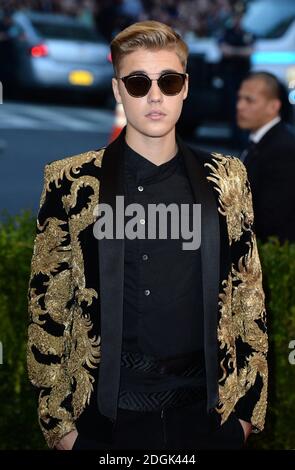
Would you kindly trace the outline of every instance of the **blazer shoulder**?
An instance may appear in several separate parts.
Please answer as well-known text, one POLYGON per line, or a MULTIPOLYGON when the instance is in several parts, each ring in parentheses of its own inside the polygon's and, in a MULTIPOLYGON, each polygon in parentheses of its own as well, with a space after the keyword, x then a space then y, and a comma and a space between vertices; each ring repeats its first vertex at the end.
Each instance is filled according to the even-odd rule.
POLYGON ((288 123, 280 122, 275 126, 268 131, 264 136, 261 141, 261 151, 267 153, 268 155, 271 153, 275 153, 275 155, 278 150, 289 151, 287 150, 294 151, 295 147, 295 134, 292 128, 288 123))
POLYGON ((219 206, 218 210, 226 219, 230 244, 234 241, 238 241, 241 237, 244 230, 248 229, 253 225, 254 217, 252 203, 252 197, 245 166, 237 157, 225 155, 218 153, 212 153, 210 162, 204 163, 208 171, 207 180, 211 182, 218 196, 219 206))
POLYGON ((237 157, 231 155, 227 155, 219 152, 210 152, 200 149, 194 149, 189 147, 192 152, 198 160, 206 166, 208 164, 214 164, 216 165, 218 161, 222 165, 228 168, 231 168, 236 165, 244 169, 244 165, 241 160, 237 157))
POLYGON ((234 178, 239 181, 243 184, 245 184, 247 180, 247 171, 245 166, 241 160, 235 156, 222 154, 223 153, 212 152, 211 154, 207 154, 208 156, 207 160, 204 164, 210 171, 216 175, 218 173, 220 178, 230 179, 234 178))
POLYGON ((54 183, 57 188, 61 186, 60 185, 61 181, 65 178, 70 181, 73 181, 84 165, 90 163, 94 164, 97 167, 101 167, 103 155, 104 155, 105 148, 101 148, 101 149, 89 151, 72 156, 53 161, 49 163, 45 166, 44 175, 44 183, 47 190, 50 190, 50 184, 54 183))

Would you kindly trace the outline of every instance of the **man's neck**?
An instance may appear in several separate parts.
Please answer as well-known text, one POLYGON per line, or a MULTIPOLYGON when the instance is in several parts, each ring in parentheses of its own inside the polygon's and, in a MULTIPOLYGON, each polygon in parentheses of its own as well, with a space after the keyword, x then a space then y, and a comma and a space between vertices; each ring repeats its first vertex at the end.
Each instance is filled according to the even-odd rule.
POLYGON ((152 137, 148 136, 138 133, 134 133, 134 130, 130 131, 127 124, 126 134, 125 138, 127 145, 131 148, 136 152, 148 160, 158 166, 172 159, 176 155, 177 151, 177 145, 175 135, 175 129, 165 136, 159 137, 152 137))

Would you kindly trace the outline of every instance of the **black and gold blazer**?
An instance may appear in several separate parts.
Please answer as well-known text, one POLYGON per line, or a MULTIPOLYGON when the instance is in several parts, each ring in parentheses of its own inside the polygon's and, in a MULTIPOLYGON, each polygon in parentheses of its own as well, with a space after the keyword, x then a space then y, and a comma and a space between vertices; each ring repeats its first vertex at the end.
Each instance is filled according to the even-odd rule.
MULTIPOLYGON (((109 393, 117 394, 119 385, 120 351, 122 335, 124 240, 97 240, 92 232, 98 213, 98 204, 103 202, 114 205, 116 195, 123 194, 123 132, 118 139, 105 149, 85 153, 53 162, 45 167, 44 186, 40 202, 29 289, 28 370, 31 382, 39 391, 39 422, 48 444, 51 448, 67 433, 76 428, 80 431, 99 428, 101 437, 106 432, 108 420, 100 413, 97 401, 100 374, 110 378, 113 385, 109 393)), ((178 138, 178 145, 183 157, 196 202, 201 203, 202 221, 202 237, 201 246, 204 311, 204 342, 207 383, 208 409, 216 409, 225 423, 232 410, 241 418, 251 422, 255 431, 263 430, 267 400, 267 339, 261 269, 253 226, 253 215, 251 195, 245 168, 238 159, 214 153, 193 152, 178 138)))

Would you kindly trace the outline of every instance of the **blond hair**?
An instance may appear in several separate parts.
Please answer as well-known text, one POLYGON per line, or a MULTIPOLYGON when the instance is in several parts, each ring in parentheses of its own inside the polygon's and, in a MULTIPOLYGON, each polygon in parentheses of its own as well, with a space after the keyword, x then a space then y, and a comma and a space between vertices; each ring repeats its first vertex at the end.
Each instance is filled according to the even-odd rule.
POLYGON ((111 51, 112 61, 115 73, 117 75, 120 63, 123 57, 135 51, 140 48, 151 49, 156 51, 161 49, 174 50, 179 59, 185 71, 186 67, 188 54, 188 47, 179 34, 167 25, 157 21, 144 21, 142 22, 137 22, 126 28, 115 36, 111 43, 111 51))

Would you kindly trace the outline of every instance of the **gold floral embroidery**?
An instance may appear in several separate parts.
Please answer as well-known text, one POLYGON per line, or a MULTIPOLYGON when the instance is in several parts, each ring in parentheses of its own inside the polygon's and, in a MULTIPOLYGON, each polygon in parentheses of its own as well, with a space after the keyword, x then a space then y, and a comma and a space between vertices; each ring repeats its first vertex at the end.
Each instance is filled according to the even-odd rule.
POLYGON ((65 222, 54 217, 53 217, 46 220, 42 226, 37 221, 37 227, 40 233, 36 237, 34 247, 34 255, 32 261, 32 273, 36 274, 41 273, 46 274, 55 273, 63 262, 68 263, 70 259, 69 246, 62 246, 66 238, 67 234, 61 227, 65 225, 65 222))
POLYGON ((45 179, 43 191, 41 197, 40 203, 40 207, 42 206, 45 200, 46 192, 50 190, 50 183, 54 182, 56 187, 56 188, 60 188, 60 182, 64 177, 70 181, 74 181, 77 176, 80 172, 81 168, 84 164, 89 163, 93 161, 94 165, 100 167, 102 159, 104 152, 104 148, 97 152, 93 151, 87 152, 66 158, 59 160, 53 162, 45 167, 45 179))
POLYGON ((83 255, 79 239, 79 234, 94 222, 94 214, 99 195, 99 182, 96 178, 89 176, 83 176, 78 179, 72 184, 70 194, 63 198, 63 203, 68 210, 74 208, 76 204, 79 189, 83 186, 88 186, 92 188, 93 194, 90 196, 86 207, 83 207, 81 211, 77 214, 72 215, 69 220, 70 231, 71 235, 72 245, 73 271, 73 280, 78 289, 75 295, 78 302, 86 301, 88 305, 91 305, 93 298, 97 298, 98 296, 97 292, 93 289, 87 289, 85 285, 84 264, 83 255))
POLYGON ((226 217, 230 244, 234 241, 240 240, 243 230, 248 230, 253 222, 252 198, 247 181, 247 174, 244 165, 236 158, 221 155, 213 152, 212 164, 208 163, 204 165, 211 169, 211 174, 206 178, 215 184, 215 188, 219 195, 219 200, 220 206, 218 209, 220 213, 226 217))
POLYGON ((70 383, 69 383, 65 368, 61 366, 58 368, 57 373, 49 395, 47 392, 41 391, 39 399, 39 421, 46 439, 49 447, 53 447, 65 434, 75 429, 75 423, 74 425, 72 414, 60 405, 71 393, 70 383), (49 425, 52 418, 56 419, 58 424, 53 427, 45 427, 43 423, 49 425))
POLYGON ((226 347, 227 353, 231 353, 235 347, 236 331, 234 330, 234 326, 232 318, 231 302, 232 296, 232 279, 229 275, 228 281, 224 280, 222 284, 223 286, 223 292, 219 294, 220 301, 219 303, 221 316, 218 328, 218 338, 220 342, 220 346, 222 349, 226 347))
POLYGON ((246 342, 256 351, 266 353, 267 349, 267 335, 258 325, 257 320, 261 320, 265 324, 265 315, 264 302, 265 298, 262 286, 262 276, 257 247, 257 245, 253 235, 251 242, 248 242, 249 250, 247 254, 239 260, 237 269, 233 266, 232 271, 234 287, 233 292, 232 307, 234 312, 240 313, 234 316, 237 318, 238 333, 244 342, 246 342))
POLYGON ((267 360, 265 354, 257 353, 253 355, 250 361, 251 366, 252 366, 254 371, 256 370, 262 378, 263 382, 263 386, 260 395, 259 399, 256 404, 253 411, 251 418, 251 423, 252 421, 253 426, 259 430, 263 430, 264 426, 267 406, 267 401, 268 379, 268 367, 267 360))
POLYGON ((251 230, 253 219, 252 199, 245 168, 239 160, 234 158, 229 158, 219 154, 213 154, 213 162, 205 165, 212 171, 207 179, 213 182, 218 193, 219 206, 218 211, 226 217, 230 245, 239 240, 243 232, 247 231, 250 236, 248 244, 249 249, 247 253, 239 259, 237 267, 233 265, 228 279, 223 281, 222 285, 223 289, 219 296, 220 318, 218 328, 218 339, 223 352, 220 364, 221 376, 219 383, 219 403, 216 409, 221 415, 221 423, 225 422, 239 399, 243 397, 255 383, 258 374, 262 378, 263 387, 259 399, 254 408, 251 419, 252 424, 259 430, 263 429, 267 398, 267 364, 266 360, 267 344, 267 336, 265 332, 265 320, 264 297, 260 264, 255 237, 251 230), (236 344, 238 339, 251 347, 252 351, 245 360, 245 366, 237 369, 236 344))
POLYGON ((91 393, 93 390, 93 378, 83 366, 86 365, 90 369, 96 368, 100 358, 100 337, 96 338, 97 337, 88 338, 88 333, 91 332, 92 326, 92 322, 83 316, 81 307, 75 308, 73 325, 71 337, 72 343, 76 346, 72 348, 68 362, 68 373, 72 380, 75 379, 76 387, 72 400, 74 418, 76 419, 81 413, 87 403, 89 403, 91 393))
POLYGON ((48 287, 45 296, 45 309, 49 314, 52 319, 57 323, 66 325, 69 320, 69 313, 66 307, 69 297, 71 298, 73 294, 72 277, 71 270, 65 270, 52 277, 51 281, 48 283, 48 287))
POLYGON ((221 425, 226 421, 230 414, 232 412, 237 401, 238 393, 238 384, 236 370, 234 372, 230 373, 226 372, 227 376, 225 381, 223 385, 219 385, 219 404, 216 410, 221 416, 221 425))
POLYGON ((99 196, 99 182, 95 177, 79 175, 84 164, 92 161, 95 166, 101 166, 104 150, 97 152, 90 152, 55 162, 46 167, 44 188, 40 206, 44 203, 46 194, 51 191, 50 185, 52 181, 57 188, 61 188, 61 181, 64 177, 71 182, 70 193, 61 198, 66 212, 76 207, 79 189, 83 186, 90 186, 93 191, 86 204, 79 213, 68 217, 66 221, 50 217, 41 226, 38 221, 38 235, 36 236, 32 264, 31 280, 33 284, 29 292, 29 308, 32 322, 29 328, 28 353, 28 371, 32 383, 41 389, 39 400, 39 414, 40 424, 49 446, 53 447, 62 436, 75 428, 74 420, 80 415, 90 398, 94 379, 89 370, 96 368, 100 358, 100 337, 91 336, 93 325, 87 314, 83 314, 80 304, 86 301, 89 306, 98 295, 98 291, 86 287, 83 255, 78 234, 94 222, 93 212, 99 196), (52 321, 64 328, 63 337, 46 330, 45 316, 50 317, 52 321), (69 412, 62 404, 70 394, 74 413, 69 412), (41 291, 34 286, 35 277, 41 274, 46 276, 42 281, 41 291), (35 357, 34 349, 44 356, 44 363, 39 356, 35 357), (58 360, 51 363, 45 359, 54 356, 58 360), (69 302, 74 304, 69 309, 69 302), (68 233, 70 242, 67 242, 68 233), (72 386, 75 382, 74 392, 72 386), (76 302, 73 298, 74 293, 76 302))
POLYGON ((222 349, 226 349, 226 357, 222 359, 220 366, 223 374, 219 382, 219 403, 217 410, 222 416, 221 422, 224 423, 233 410, 237 401, 244 396, 255 383, 258 374, 262 380, 262 391, 252 413, 251 421, 254 427, 259 430, 263 430, 267 401, 267 363, 266 359, 267 347, 267 335, 265 329, 265 319, 264 296, 262 285, 262 275, 255 236, 251 232, 251 239, 248 243, 249 249, 247 253, 238 260, 238 267, 232 266, 231 272, 227 281, 223 281, 223 291, 220 295, 220 318, 218 330, 218 337, 222 349), (241 369, 236 368, 235 344, 238 337, 253 350, 245 359, 246 363, 241 369))

